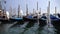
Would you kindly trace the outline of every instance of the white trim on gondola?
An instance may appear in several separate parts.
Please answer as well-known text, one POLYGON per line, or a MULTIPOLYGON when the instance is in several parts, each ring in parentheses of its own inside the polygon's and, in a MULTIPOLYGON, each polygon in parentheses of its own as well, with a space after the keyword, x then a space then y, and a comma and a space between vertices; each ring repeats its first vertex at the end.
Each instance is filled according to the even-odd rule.
POLYGON ((10 17, 9 18, 9 13, 10 12, 6 11, 7 18, 9 19, 10 17))

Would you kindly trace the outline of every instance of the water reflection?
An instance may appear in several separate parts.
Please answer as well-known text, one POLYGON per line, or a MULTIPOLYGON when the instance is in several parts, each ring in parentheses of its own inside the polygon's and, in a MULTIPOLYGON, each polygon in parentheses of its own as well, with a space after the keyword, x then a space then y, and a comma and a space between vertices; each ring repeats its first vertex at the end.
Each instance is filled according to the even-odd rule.
POLYGON ((47 24, 41 24, 42 22, 39 22, 39 24, 36 22, 27 21, 27 22, 19 22, 8 28, 6 28, 7 27, 13 23, 12 21, 11 24, 2 24, 2 25, 0 25, 0 31, 1 31, 1 34, 58 34, 60 31, 55 28, 55 26, 51 24, 51 26, 53 26, 53 27, 48 27, 48 25, 47 24), (4 27, 5 27, 5 28, 4 27), (6 29, 6 30, 5 30, 6 29), (7 30, 8 29, 8 30, 7 30), (3 31, 2 31, 3 30, 3 31))
POLYGON ((56 34, 60 34, 60 20, 56 21, 55 21, 52 23, 53 25, 56 30, 56 32, 55 30, 56 34))

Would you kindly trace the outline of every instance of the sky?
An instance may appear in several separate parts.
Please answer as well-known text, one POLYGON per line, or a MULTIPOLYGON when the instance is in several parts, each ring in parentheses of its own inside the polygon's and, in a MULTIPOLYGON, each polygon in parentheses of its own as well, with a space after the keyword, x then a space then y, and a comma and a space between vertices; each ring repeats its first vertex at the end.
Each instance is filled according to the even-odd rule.
POLYGON ((18 6, 19 4, 24 13, 26 12, 26 2, 28 5, 28 9, 29 13, 32 13, 33 11, 33 7, 36 11, 37 9, 37 1, 38 3, 38 9, 42 8, 41 9, 41 13, 46 13, 47 11, 48 2, 50 1, 50 13, 52 13, 53 14, 55 9, 54 9, 56 5, 57 9, 57 13, 60 13, 60 0, 6 0, 6 4, 3 3, 3 0, 2 1, 2 5, 5 6, 6 6, 6 10, 9 11, 11 5, 12 9, 15 9, 17 13, 18 6))

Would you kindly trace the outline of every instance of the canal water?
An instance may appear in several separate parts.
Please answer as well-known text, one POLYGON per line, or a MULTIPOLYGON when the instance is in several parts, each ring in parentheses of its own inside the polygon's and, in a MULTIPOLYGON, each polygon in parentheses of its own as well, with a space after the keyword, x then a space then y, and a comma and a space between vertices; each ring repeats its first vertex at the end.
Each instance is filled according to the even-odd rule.
POLYGON ((51 24, 52 27, 48 27, 48 25, 46 24, 43 26, 42 27, 39 23, 38 25, 38 22, 34 22, 28 21, 27 22, 10 22, 12 23, 9 22, 4 24, 0 24, 0 34, 60 34, 57 32, 59 32, 55 27, 55 26, 51 24), (12 24, 14 23, 14 25, 12 24), (11 27, 11 25, 12 25, 12 26, 11 27), (40 26, 41 26, 41 27, 40 28, 40 26))

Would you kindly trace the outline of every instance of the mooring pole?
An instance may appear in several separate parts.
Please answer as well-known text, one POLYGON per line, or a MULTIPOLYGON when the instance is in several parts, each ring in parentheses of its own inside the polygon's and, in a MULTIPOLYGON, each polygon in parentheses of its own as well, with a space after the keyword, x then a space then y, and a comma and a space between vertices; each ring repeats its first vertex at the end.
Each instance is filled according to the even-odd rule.
MULTIPOLYGON (((38 25, 39 23, 39 13, 37 13, 38 25)), ((38 1, 37 3, 37 12, 38 10, 38 1)))
POLYGON ((38 9, 38 1, 37 3, 37 11, 38 9))
POLYGON ((26 14, 28 17, 28 5, 26 3, 26 14))
POLYGON ((50 13, 50 0, 47 8, 47 24, 49 28, 51 25, 50 13))
POLYGON ((57 13, 57 8, 55 6, 55 17, 57 13))
POLYGON ((18 19, 20 16, 20 5, 18 5, 18 19))

